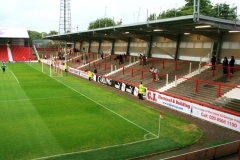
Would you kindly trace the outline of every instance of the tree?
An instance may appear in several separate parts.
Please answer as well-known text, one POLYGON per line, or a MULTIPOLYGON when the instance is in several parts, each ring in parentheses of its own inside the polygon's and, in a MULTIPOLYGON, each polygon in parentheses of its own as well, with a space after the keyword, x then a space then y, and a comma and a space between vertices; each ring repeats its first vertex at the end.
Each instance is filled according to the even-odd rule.
POLYGON ((213 12, 212 10, 211 14, 212 12, 211 16, 220 18, 225 19, 231 20, 235 20, 237 19, 237 15, 235 11, 236 11, 237 7, 233 5, 232 9, 229 4, 223 3, 218 3, 220 4, 216 4, 213 8, 213 12))
POLYGON ((151 13, 147 19, 149 21, 156 20, 157 18, 156 13, 152 13, 152 15, 151 13))
POLYGON ((32 45, 32 41, 34 40, 38 40, 42 39, 42 34, 36 31, 34 31, 28 30, 29 40, 30 45, 32 45))
POLYGON ((37 40, 42 39, 42 34, 36 31, 34 31, 28 30, 29 38, 33 40, 37 40))
POLYGON ((110 26, 114 26, 117 24, 110 18, 103 18, 99 19, 96 19, 98 20, 89 23, 89 25, 88 29, 93 29, 106 27, 110 26))
MULTIPOLYGON (((233 5, 231 8, 229 4, 223 3, 217 4, 213 6, 210 0, 201 0, 200 3, 200 14, 203 15, 207 16, 216 17, 224 19, 232 20, 236 20, 237 16, 236 12, 235 12, 237 7, 233 5)), ((163 11, 162 13, 158 15, 157 19, 169 18, 174 17, 187 15, 191 15, 193 14, 193 10, 194 0, 185 0, 186 2, 186 3, 183 7, 172 9, 166 10, 168 11, 163 11)), ((148 18, 148 20, 155 20, 153 14, 149 14, 151 15, 148 18)))
POLYGON ((51 35, 49 36, 53 35, 57 35, 59 33, 56 31, 49 31, 51 32, 47 35, 51 35))
MULTIPOLYGON (((206 16, 210 15, 212 7, 213 7, 210 0, 200 0, 200 14, 202 15, 206 15, 206 16)), ((192 10, 192 14, 193 12, 193 10, 194 0, 185 0, 186 2, 186 3, 183 9, 186 9, 184 8, 192 10)))

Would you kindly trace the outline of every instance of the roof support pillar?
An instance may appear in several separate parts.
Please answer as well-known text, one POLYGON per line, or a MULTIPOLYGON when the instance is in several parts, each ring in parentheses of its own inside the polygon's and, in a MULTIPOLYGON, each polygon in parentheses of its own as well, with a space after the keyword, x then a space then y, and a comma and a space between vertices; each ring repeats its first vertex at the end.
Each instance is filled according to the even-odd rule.
POLYGON ((223 33, 221 33, 220 32, 219 37, 217 48, 217 52, 215 53, 217 53, 216 57, 217 61, 215 62, 220 63, 218 62, 222 63, 221 62, 220 60, 221 60, 220 56, 222 49, 221 51, 222 45, 222 41, 223 33), (219 58, 220 58, 220 59, 219 59, 219 58))
POLYGON ((90 50, 91 48, 91 43, 92 41, 90 39, 88 49, 88 53, 92 51, 90 50))
POLYGON ((153 36, 150 36, 150 40, 149 40, 149 43, 147 44, 148 48, 146 52, 147 52, 147 57, 150 58, 152 57, 151 50, 152 50, 152 44, 153 42, 152 42, 153 41, 153 36), (149 44, 149 45, 148 45, 149 44))
POLYGON ((112 40, 112 44, 111 53, 109 54, 114 54, 115 41, 115 39, 112 40))
POLYGON ((83 42, 84 41, 80 41, 80 48, 79 48, 81 52, 82 50, 83 44, 82 46, 83 42))
POLYGON ((177 60, 179 55, 179 48, 181 40, 181 34, 178 34, 177 42, 176 47, 175 55, 174 60, 177 60))
POLYGON ((131 39, 129 36, 128 41, 127 47, 126 54, 127 55, 129 56, 130 54, 129 49, 130 51, 130 47, 131 39))
POLYGON ((98 53, 100 53, 101 46, 102 42, 102 39, 99 40, 98 53))

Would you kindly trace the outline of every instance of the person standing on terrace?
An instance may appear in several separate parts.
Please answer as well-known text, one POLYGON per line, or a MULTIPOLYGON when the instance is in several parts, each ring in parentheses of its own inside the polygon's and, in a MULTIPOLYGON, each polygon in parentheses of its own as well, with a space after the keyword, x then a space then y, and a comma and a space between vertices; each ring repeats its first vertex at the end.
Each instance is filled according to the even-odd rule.
POLYGON ((228 61, 227 57, 224 57, 222 67, 223 65, 223 74, 226 75, 227 75, 228 71, 228 61))
POLYGON ((158 76, 159 70, 156 68, 155 67, 153 71, 155 75, 155 79, 156 81, 159 80, 159 74, 158 76))
POLYGON ((213 70, 215 70, 216 60, 216 56, 214 54, 211 59, 212 69, 213 70))
POLYGON ((150 67, 149 73, 150 71, 152 74, 152 79, 154 82, 155 78, 154 67, 150 67))
POLYGON ((96 74, 97 74, 97 68, 95 66, 94 69, 93 73, 96 74))
POLYGON ((147 58, 145 54, 143 54, 143 59, 142 57, 143 61, 143 65, 146 65, 146 60, 147 58))
POLYGON ((143 58, 141 53, 139 56, 139 63, 140 61, 139 65, 141 65, 142 64, 142 60, 143 58))
POLYGON ((235 60, 234 56, 231 56, 231 60, 229 62, 230 69, 230 73, 233 74, 233 69, 235 61, 235 60))

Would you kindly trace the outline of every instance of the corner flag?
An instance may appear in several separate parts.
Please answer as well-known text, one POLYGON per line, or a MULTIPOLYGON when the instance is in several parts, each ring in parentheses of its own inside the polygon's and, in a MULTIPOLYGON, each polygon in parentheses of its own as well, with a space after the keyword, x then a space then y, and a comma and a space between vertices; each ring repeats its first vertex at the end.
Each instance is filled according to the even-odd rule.
POLYGON ((163 119, 162 113, 160 111, 160 118, 163 119))
POLYGON ((159 124, 158 135, 158 139, 160 135, 160 123, 161 119, 163 119, 162 111, 161 113, 160 111, 159 118, 159 124))

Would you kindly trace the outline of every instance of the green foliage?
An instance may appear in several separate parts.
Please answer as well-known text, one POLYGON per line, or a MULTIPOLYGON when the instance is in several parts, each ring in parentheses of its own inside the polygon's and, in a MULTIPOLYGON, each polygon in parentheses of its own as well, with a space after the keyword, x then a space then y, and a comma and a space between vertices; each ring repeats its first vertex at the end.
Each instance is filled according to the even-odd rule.
POLYGON ((49 37, 51 35, 57 35, 59 33, 56 31, 50 31, 49 35, 48 33, 49 37))
MULTIPOLYGON (((200 14, 203 15, 207 16, 216 17, 229 20, 236 20, 237 17, 236 10, 237 7, 233 5, 231 8, 230 5, 225 3, 220 3, 213 6, 210 0, 201 0, 200 3, 200 14)), ((164 11, 156 17, 155 13, 149 15, 148 20, 162 19, 167 18, 182 16, 187 15, 191 15, 193 14, 193 10, 194 0, 185 0, 186 2, 187 3, 183 6, 178 8, 169 9, 166 11, 164 11)))
POLYGON ((35 40, 42 40, 42 36, 45 36, 43 37, 48 36, 59 34, 57 33, 59 32, 54 31, 50 31, 50 33, 42 32, 40 32, 28 30, 28 33, 30 41, 30 45, 32 45, 32 41, 35 40))
POLYGON ((236 12, 237 7, 236 6, 230 7, 230 5, 225 3, 218 3, 220 4, 216 4, 213 8, 212 13, 211 11, 211 16, 220 18, 225 19, 232 20, 236 20, 237 17, 236 12))
MULTIPOLYGON (((89 28, 88 26, 89 31, 91 29, 101 28, 110 26, 114 26, 117 24, 110 18, 102 18, 100 19, 96 19, 98 20, 89 23, 89 28)), ((118 23, 118 24, 122 24, 121 19, 118 23)))
POLYGON ((42 34, 36 31, 34 31, 28 30, 28 32, 30 39, 34 40, 38 40, 42 39, 42 34))
POLYGON ((156 13, 151 13, 153 14, 150 14, 149 18, 148 16, 148 21, 156 20, 157 18, 156 13))

